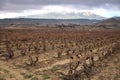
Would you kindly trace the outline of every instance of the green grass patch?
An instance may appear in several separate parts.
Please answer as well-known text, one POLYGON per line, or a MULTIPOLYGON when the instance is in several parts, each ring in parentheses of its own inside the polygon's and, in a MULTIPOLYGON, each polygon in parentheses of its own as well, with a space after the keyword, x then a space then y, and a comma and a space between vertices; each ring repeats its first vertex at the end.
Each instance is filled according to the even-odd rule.
POLYGON ((53 72, 58 70, 58 66, 53 66, 51 70, 52 72, 53 70, 53 72))
POLYGON ((31 80, 39 80, 37 77, 33 77, 31 80))
POLYGON ((24 77, 24 78, 28 79, 26 78, 32 78, 33 76, 33 74, 25 74, 24 77))
POLYGON ((47 75, 43 75, 43 79, 49 79, 50 77, 50 75, 46 74, 47 75))

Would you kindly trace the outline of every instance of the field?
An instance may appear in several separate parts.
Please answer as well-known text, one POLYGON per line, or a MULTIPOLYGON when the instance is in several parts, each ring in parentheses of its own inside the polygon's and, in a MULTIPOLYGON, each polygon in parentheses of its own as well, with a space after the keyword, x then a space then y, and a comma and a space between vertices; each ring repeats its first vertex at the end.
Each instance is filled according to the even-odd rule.
POLYGON ((0 29, 0 80, 120 80, 120 30, 103 30, 99 31, 93 30, 94 31, 85 30, 83 31, 75 29, 69 28, 69 29, 52 28, 48 27, 50 28, 30 29, 0 29))

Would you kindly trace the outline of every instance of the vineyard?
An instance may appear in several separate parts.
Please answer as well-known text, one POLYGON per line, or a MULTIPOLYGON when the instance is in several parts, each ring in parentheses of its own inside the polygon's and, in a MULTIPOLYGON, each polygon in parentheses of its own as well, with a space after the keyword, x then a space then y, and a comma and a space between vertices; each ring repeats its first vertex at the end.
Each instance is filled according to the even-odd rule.
MULTIPOLYGON (((115 54, 120 56, 120 30, 113 30, 93 31, 84 31, 69 29, 48 28, 42 29, 0 29, 0 80, 120 80, 120 77, 112 79, 112 78, 113 77, 105 79, 102 75, 102 79, 93 79, 93 76, 99 72, 94 73, 94 71, 97 71, 100 66, 100 61, 102 65, 103 62, 104 64, 104 60, 110 61, 106 58, 110 58, 111 62, 115 57, 114 58, 115 54)), ((119 66, 117 70, 118 70, 118 74, 116 70, 116 74, 120 75, 120 68, 119 70, 120 65, 117 65, 117 63, 120 63, 120 57, 119 57, 118 61, 117 59, 115 66, 116 65, 119 66)), ((108 69, 109 72, 112 69, 108 69)))

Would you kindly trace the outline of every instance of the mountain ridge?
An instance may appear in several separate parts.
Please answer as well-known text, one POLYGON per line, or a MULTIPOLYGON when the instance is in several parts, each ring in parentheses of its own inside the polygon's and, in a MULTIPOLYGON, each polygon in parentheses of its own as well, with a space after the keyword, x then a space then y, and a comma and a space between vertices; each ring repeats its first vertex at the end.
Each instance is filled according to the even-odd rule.
POLYGON ((50 12, 49 13, 41 14, 34 15, 24 16, 19 17, 22 18, 41 18, 39 19, 43 18, 47 18, 45 19, 49 18, 52 19, 50 18, 55 19, 98 19, 99 20, 106 19, 105 17, 89 12, 80 12, 76 13, 74 12, 64 13, 50 12))

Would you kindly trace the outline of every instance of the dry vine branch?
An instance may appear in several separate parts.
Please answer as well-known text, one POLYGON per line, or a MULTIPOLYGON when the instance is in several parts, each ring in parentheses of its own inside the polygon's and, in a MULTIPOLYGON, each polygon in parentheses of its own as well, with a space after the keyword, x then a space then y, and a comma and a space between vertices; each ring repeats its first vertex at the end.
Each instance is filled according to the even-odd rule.
POLYGON ((24 63, 28 66, 35 66, 38 61, 39 61, 38 57, 35 57, 35 59, 31 56, 29 56, 29 58, 28 62, 26 62, 24 63))

